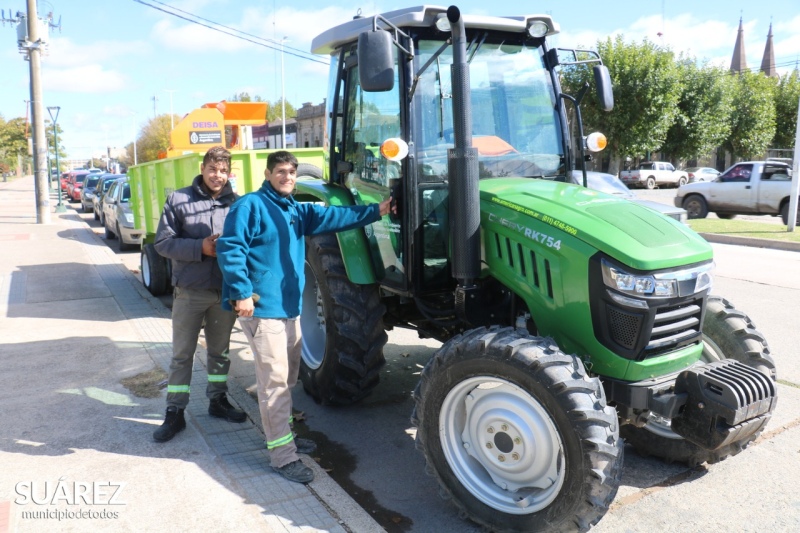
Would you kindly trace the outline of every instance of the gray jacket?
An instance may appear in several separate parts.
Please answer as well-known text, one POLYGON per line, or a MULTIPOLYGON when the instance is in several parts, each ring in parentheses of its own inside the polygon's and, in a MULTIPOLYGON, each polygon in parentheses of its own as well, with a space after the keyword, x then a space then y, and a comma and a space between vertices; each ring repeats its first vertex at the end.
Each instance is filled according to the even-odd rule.
POLYGON ((222 234, 224 221, 236 196, 228 182, 215 200, 202 189, 202 175, 197 175, 190 187, 185 187, 171 193, 165 203, 158 227, 154 244, 156 252, 172 261, 172 283, 174 287, 201 289, 222 289, 222 276, 215 257, 203 256, 202 251, 202 240, 212 234, 222 234))

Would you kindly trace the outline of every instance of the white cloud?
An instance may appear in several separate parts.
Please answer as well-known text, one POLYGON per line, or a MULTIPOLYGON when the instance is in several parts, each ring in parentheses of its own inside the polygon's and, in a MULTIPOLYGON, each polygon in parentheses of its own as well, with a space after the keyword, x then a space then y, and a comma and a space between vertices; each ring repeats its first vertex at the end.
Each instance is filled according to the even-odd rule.
POLYGON ((49 91, 57 91, 90 94, 116 92, 126 87, 126 76, 115 70, 109 70, 98 64, 90 64, 78 67, 60 69, 46 68, 42 70, 43 87, 49 91))

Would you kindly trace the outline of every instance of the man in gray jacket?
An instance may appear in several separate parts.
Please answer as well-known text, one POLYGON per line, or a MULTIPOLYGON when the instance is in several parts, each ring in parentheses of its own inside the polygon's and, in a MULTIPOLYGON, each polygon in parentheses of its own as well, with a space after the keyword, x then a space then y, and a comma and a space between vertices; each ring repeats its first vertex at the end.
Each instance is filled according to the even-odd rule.
POLYGON ((222 276, 216 260, 216 242, 222 230, 225 218, 236 197, 228 180, 231 160, 230 152, 221 146, 208 149, 201 165, 201 174, 196 177, 191 186, 180 189, 170 194, 164 206, 154 245, 159 254, 171 260, 174 295, 172 311, 173 347, 167 390, 167 407, 165 421, 153 434, 154 441, 164 442, 173 438, 175 434, 185 428, 184 410, 188 404, 193 361, 200 331, 204 328, 206 341, 208 381, 206 394, 210 401, 208 414, 234 422, 244 422, 246 414, 230 404, 227 398, 227 376, 230 365, 228 356, 231 332, 237 316, 232 312, 223 310, 221 306, 222 276))

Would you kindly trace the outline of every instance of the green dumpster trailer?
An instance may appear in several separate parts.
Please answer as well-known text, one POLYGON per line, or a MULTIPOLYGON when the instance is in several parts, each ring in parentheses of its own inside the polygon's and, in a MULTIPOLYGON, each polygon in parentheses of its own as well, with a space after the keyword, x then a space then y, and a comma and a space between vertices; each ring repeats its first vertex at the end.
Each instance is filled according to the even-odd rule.
MULTIPOLYGON (((204 153, 187 153, 181 156, 157 160, 133 166, 128 171, 131 187, 131 200, 135 226, 145 231, 141 254, 141 270, 143 283, 150 293, 159 297, 171 290, 169 261, 158 254, 153 245, 159 221, 166 199, 171 192, 190 185, 199 173, 204 153)), ((276 150, 251 150, 247 151, 232 151, 230 180, 235 191, 240 195, 259 189, 263 181, 268 155, 276 150)), ((300 162, 299 175, 320 178, 323 165, 323 148, 303 148, 292 150, 300 162)))

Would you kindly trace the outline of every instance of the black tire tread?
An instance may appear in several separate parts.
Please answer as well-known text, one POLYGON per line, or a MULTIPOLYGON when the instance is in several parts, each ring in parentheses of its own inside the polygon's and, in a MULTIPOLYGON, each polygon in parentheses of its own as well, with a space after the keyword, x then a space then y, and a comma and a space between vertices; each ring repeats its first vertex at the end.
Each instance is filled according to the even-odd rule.
POLYGON ((385 363, 383 348, 388 340, 383 323, 383 316, 386 310, 380 299, 377 287, 373 285, 358 285, 350 282, 347 277, 337 239, 334 234, 325 234, 307 238, 308 254, 316 254, 324 272, 318 273, 318 283, 327 285, 332 301, 324 303, 331 306, 331 320, 327 321, 327 337, 334 337, 332 344, 334 353, 326 353, 325 358, 331 357, 335 359, 332 376, 326 378, 301 364, 301 377, 305 390, 323 405, 348 405, 363 399, 378 385, 380 371, 385 363))

